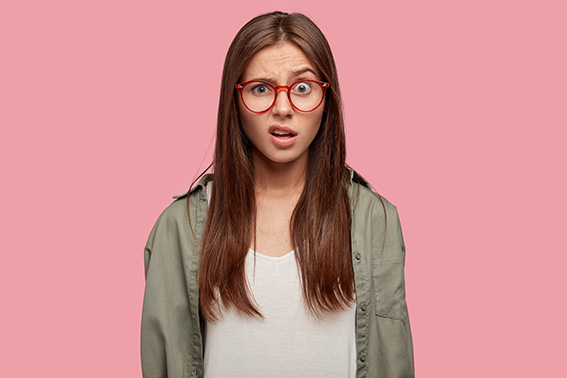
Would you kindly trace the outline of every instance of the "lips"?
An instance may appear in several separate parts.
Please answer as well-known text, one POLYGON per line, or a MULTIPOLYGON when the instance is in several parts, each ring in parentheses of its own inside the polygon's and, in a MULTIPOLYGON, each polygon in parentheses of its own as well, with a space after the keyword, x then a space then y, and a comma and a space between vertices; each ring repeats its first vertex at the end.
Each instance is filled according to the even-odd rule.
POLYGON ((269 129, 269 133, 276 138, 287 139, 295 137, 298 134, 288 127, 276 125, 272 125, 269 129))
POLYGON ((278 125, 271 125, 268 130, 272 137, 271 139, 275 146, 283 149, 292 147, 294 144, 296 139, 297 133, 291 129, 287 127, 278 125))

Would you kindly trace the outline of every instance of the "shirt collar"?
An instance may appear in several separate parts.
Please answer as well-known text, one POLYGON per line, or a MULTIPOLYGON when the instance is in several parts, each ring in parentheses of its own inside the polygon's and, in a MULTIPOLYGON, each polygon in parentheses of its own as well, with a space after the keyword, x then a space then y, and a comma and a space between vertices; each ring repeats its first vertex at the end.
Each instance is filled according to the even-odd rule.
MULTIPOLYGON (((196 185, 192 187, 189 193, 193 193, 199 189, 206 189, 207 183, 213 180, 213 174, 204 174, 196 185)), ((349 168, 350 179, 351 183, 354 182, 361 184, 364 186, 369 187, 368 182, 360 175, 351 168, 349 168)), ((180 195, 173 196, 174 199, 178 199, 187 196, 187 192, 180 195)))

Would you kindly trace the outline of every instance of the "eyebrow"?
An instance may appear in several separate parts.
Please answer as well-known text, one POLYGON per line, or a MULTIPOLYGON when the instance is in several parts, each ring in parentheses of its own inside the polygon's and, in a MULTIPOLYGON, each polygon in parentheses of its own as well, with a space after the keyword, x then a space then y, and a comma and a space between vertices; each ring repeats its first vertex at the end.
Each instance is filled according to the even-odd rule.
MULTIPOLYGON (((305 68, 299 70, 293 71, 290 73, 292 78, 293 77, 297 77, 307 72, 311 72, 316 78, 318 77, 316 73, 310 68, 305 68)), ((271 83, 275 83, 275 79, 274 81, 273 78, 267 77, 259 77, 261 78, 250 79, 252 80, 256 80, 263 81, 271 83)))
POLYGON ((303 73, 310 72, 317 77, 317 75, 312 69, 308 68, 305 68, 300 70, 294 71, 293 71, 290 73, 294 76, 299 76, 303 74, 303 73))

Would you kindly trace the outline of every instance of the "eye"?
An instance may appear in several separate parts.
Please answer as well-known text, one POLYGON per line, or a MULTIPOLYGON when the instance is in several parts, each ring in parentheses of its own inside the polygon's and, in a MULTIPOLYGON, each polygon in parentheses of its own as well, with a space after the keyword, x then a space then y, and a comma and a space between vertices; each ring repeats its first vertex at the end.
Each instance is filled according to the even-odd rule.
POLYGON ((306 81, 304 82, 300 82, 295 84, 291 89, 294 94, 300 94, 305 95, 310 93, 312 89, 312 83, 306 81))
POLYGON ((250 92, 255 95, 259 96, 269 94, 272 92, 272 88, 266 84, 262 83, 258 83, 250 86, 250 92))

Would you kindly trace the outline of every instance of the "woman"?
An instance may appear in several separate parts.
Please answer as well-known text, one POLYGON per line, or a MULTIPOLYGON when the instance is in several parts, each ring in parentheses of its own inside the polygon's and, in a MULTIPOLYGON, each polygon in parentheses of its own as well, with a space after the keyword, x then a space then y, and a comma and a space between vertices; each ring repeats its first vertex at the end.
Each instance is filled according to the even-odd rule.
POLYGON ((368 184, 346 165, 343 120, 338 80, 334 60, 326 39, 314 23, 303 15, 276 12, 252 18, 237 34, 228 51, 223 71, 213 169, 215 175, 205 175, 189 194, 180 197, 163 212, 152 230, 145 251, 146 285, 142 322, 142 364, 144 377, 387 377, 413 377, 413 350, 404 289, 404 245, 396 208, 369 188, 368 184))

